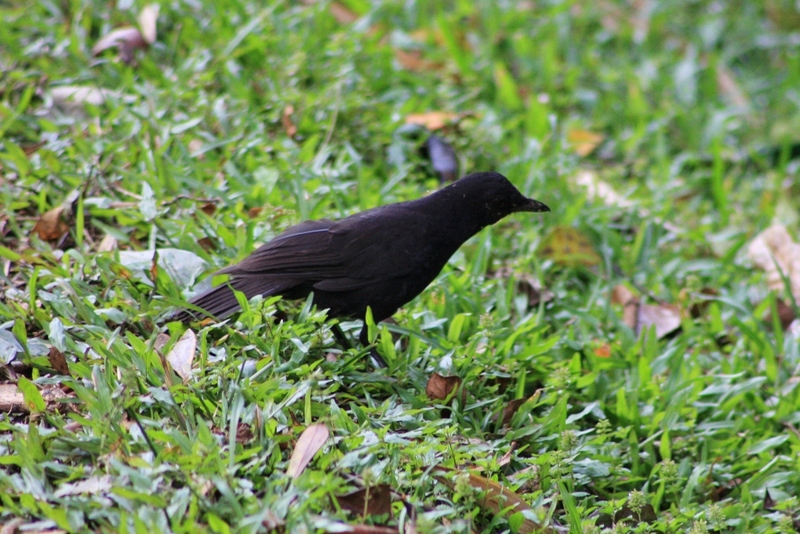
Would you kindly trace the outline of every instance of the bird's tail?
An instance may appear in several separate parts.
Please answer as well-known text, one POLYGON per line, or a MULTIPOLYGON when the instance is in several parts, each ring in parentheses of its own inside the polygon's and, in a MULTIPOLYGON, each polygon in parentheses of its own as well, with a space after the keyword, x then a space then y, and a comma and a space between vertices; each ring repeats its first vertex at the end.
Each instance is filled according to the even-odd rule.
POLYGON ((169 320, 186 322, 203 318, 207 316, 211 316, 217 319, 225 319, 240 308, 239 303, 234 294, 234 290, 242 292, 248 300, 257 295, 269 296, 278 294, 292 284, 280 283, 270 284, 262 278, 256 277, 233 277, 226 282, 192 298, 189 303, 204 310, 205 313, 186 309, 176 312, 169 320))

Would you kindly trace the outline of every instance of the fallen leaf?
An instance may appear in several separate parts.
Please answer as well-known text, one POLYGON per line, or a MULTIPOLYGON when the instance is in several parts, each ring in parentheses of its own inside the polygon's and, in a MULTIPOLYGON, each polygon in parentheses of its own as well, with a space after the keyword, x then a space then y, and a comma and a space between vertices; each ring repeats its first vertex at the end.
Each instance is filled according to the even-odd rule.
POLYGON ((516 272, 507 266, 503 266, 494 273, 493 277, 503 280, 510 278, 516 279, 517 291, 528 296, 528 307, 531 308, 538 306, 540 302, 550 302, 556 297, 552 292, 542 287, 538 279, 525 272, 516 272))
POLYGON ((587 193, 587 198, 591 201, 600 201, 609 206, 625 208, 633 206, 633 202, 623 197, 618 193, 607 183, 599 178, 593 171, 585 170, 581 170, 573 176, 573 183, 586 189, 587 193))
POLYGON ((786 287, 784 276, 789 282, 791 293, 796 301, 800 301, 800 244, 793 241, 785 226, 781 225, 774 225, 761 232, 749 245, 748 256, 755 265, 766 272, 768 288, 783 296, 786 287))
POLYGON ((196 351, 197 339, 195 334, 192 329, 188 329, 175 344, 166 357, 172 369, 183 379, 184 383, 188 382, 192 375, 192 365, 196 351))
POLYGON ((587 237, 577 229, 566 226, 558 226, 553 228, 542 244, 540 251, 543 255, 558 264, 568 267, 575 267, 581 265, 589 267, 601 264, 601 259, 587 237))
POLYGON ((750 109, 750 101, 737 82, 733 73, 726 65, 720 62, 717 66, 716 78, 718 88, 721 94, 727 98, 730 103, 739 108, 746 109, 750 109))
POLYGON ((123 27, 113 30, 104 36, 96 43, 92 49, 92 53, 95 57, 105 50, 112 48, 117 48, 120 58, 124 63, 129 64, 133 61, 135 50, 146 48, 148 44, 139 29, 134 27, 123 27))
POLYGON ((442 63, 424 59, 422 52, 418 50, 408 51, 399 49, 395 49, 395 57, 403 69, 418 72, 425 72, 439 70, 443 67, 442 63))
POLYGON ((661 338, 681 327, 681 310, 679 306, 668 304, 651 305, 642 303, 625 285, 619 284, 612 291, 611 303, 623 306, 623 323, 632 329, 637 336, 645 329, 654 326, 657 338, 661 338))
POLYGON ((380 484, 370 487, 357 490, 342 496, 336 496, 337 501, 342 508, 362 517, 369 515, 381 515, 385 514, 392 515, 391 500, 391 487, 387 484, 380 484))
POLYGON ((160 8, 159 4, 149 4, 141 10, 137 19, 142 37, 147 44, 153 44, 156 40, 157 35, 156 26, 158 16, 160 8))
POLYGON ((454 375, 450 376, 444 376, 437 373, 433 373, 426 386, 426 393, 429 399, 434 400, 446 400, 450 399, 462 382, 460 377, 454 375))
POLYGON ((681 324, 681 312, 678 306, 667 304, 652 305, 646 304, 640 304, 638 308, 637 321, 634 329, 637 336, 645 329, 654 326, 656 335, 659 339, 680 328, 681 324))
POLYGON ((168 344, 170 340, 170 336, 164 332, 158 334, 154 343, 154 348, 156 351, 160 351, 168 344))
POLYGON ((51 347, 48 355, 48 359, 51 366, 55 371, 62 375, 69 376, 71 375, 66 359, 63 353, 55 347, 51 347))
POLYGON ((347 525, 339 523, 333 523, 327 527, 327 532, 334 533, 361 534, 397 534, 397 528, 393 528, 374 525, 357 524, 355 525, 347 525))
POLYGON ((602 343, 601 345, 597 346, 593 349, 593 353, 596 357, 603 358, 611 358, 611 346, 607 343, 602 343))
POLYGON ((428 156, 435 171, 439 174, 441 183, 445 183, 455 181, 458 177, 458 160, 454 150, 445 140, 435 134, 431 134, 425 144, 426 149, 428 156))
POLYGON ((62 217, 64 210, 64 206, 59 206, 48 211, 42 215, 34 226, 33 231, 38 234, 39 238, 45 241, 54 241, 59 239, 69 231, 69 227, 62 217))
POLYGON ((497 464, 500 468, 510 463, 513 456, 513 454, 516 449, 517 445, 516 441, 512 441, 510 445, 509 450, 498 460, 497 464))
MULTIPOLYGON (((484 493, 484 500, 478 504, 493 514, 505 517, 519 512, 530 511, 535 511, 517 494, 499 483, 468 472, 461 472, 438 465, 434 470, 444 473, 450 473, 456 476, 467 476, 470 486, 484 493)), ((552 529, 543 526, 524 516, 522 522, 516 532, 522 534, 537 532, 544 533, 553 533, 552 529)), ((437 477, 442 483, 453 489, 456 483, 448 477, 437 477)))
POLYGON ((0 384, 0 413, 27 413, 30 411, 25 403, 24 396, 18 388, 16 384, 0 384))
POLYGON ((292 116, 295 111, 293 105, 288 105, 283 109, 282 116, 282 123, 285 133, 290 137, 294 137, 297 133, 297 129, 296 125, 292 121, 292 116))
POLYGON ((504 406, 502 416, 502 425, 505 426, 509 424, 513 418, 517 411, 528 399, 526 398, 522 398, 518 399, 514 399, 510 401, 504 406))
POLYGON ((205 213, 205 214, 210 216, 214 214, 216 211, 216 205, 212 202, 207 202, 200 207, 200 210, 205 213))
POLYGON ((287 471, 287 475, 295 479, 303 472, 314 456, 324 445, 329 436, 329 431, 326 425, 320 423, 308 426, 300 436, 292 453, 287 471))
POLYGON ((567 140, 579 156, 584 157, 592 153, 599 144, 604 140, 604 135, 581 129, 573 129, 568 131, 567 136, 567 140))
POLYGON ((237 443, 242 444, 250 443, 253 439, 253 434, 250 425, 240 422, 237 427, 236 438, 235 438, 237 443))
POLYGON ((51 88, 49 94, 53 102, 54 106, 61 108, 67 112, 77 105, 89 104, 95 106, 101 105, 109 99, 131 100, 118 91, 86 86, 76 86, 66 85, 51 88))
POLYGON ((329 9, 333 17, 341 24, 349 24, 354 22, 360 18, 359 15, 343 4, 337 1, 332 1, 329 6, 329 9))
POLYGON ((110 234, 106 234, 103 238, 99 243, 97 247, 97 252, 100 253, 109 252, 114 250, 118 248, 117 241, 115 237, 110 234))
POLYGON ((213 239, 207 236, 208 237, 201 238, 197 241, 198 245, 199 245, 205 250, 209 252, 213 252, 217 249, 216 245, 213 239))
POLYGON ((448 125, 455 122, 459 119, 459 115, 453 112, 437 111, 425 112, 427 113, 411 114, 407 115, 405 119, 405 124, 414 124, 426 127, 428 130, 433 131, 443 128, 448 125))

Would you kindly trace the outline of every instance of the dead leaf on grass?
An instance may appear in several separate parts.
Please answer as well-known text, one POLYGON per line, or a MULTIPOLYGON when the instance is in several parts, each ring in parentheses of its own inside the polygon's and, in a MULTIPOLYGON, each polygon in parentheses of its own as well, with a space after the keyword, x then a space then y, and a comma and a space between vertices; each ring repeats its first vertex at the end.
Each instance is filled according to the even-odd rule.
POLYGON ((625 286, 619 283, 612 291, 612 304, 623 305, 623 322, 634 331, 637 336, 646 329, 654 325, 657 338, 661 338, 681 327, 681 308, 671 304, 661 304, 655 305, 645 304, 625 286))
POLYGON ((584 157, 592 153, 599 144, 604 140, 604 135, 581 129, 570 129, 567 134, 567 139, 574 150, 579 156, 584 157))
POLYGON ((339 1, 334 1, 329 4, 329 9, 333 17, 341 24, 349 24, 354 22, 360 18, 358 14, 339 1))
POLYGON ((405 122, 407 124, 413 124, 423 126, 431 131, 439 130, 453 123, 457 122, 460 116, 456 113, 443 111, 432 111, 423 113, 412 114, 406 115, 405 122))
POLYGON ((587 193, 587 198, 591 201, 602 201, 605 205, 625 208, 633 206, 633 202, 625 198, 615 191, 611 185, 599 178, 595 172, 584 169, 575 174, 572 181, 577 185, 586 189, 587 193))
POLYGON ((118 246, 116 238, 110 234, 106 234, 103 238, 99 243, 97 247, 97 252, 99 253, 110 252, 118 248, 118 246))
POLYGON ((379 484, 370 487, 357 490, 342 496, 336 496, 337 501, 342 508, 362 517, 369 515, 380 515, 387 514, 391 516, 392 512, 391 501, 391 487, 387 484, 379 484))
POLYGON ((294 114, 295 110, 292 105, 287 105, 283 110, 281 119, 284 130, 286 134, 290 137, 294 137, 297 133, 298 130, 296 125, 292 122, 292 115, 294 114))
MULTIPOLYGON (((496 515, 504 517, 520 512, 529 511, 535 511, 519 495, 495 481, 467 472, 461 472, 440 466, 434 469, 441 473, 468 477, 469 485, 484 493, 484 500, 479 503, 483 508, 496 515)), ((517 531, 518 533, 525 534, 536 532, 553 533, 552 529, 547 528, 523 516, 522 522, 517 531)), ((444 484, 453 489, 455 484, 451 477, 442 476, 437 478, 444 484)))
POLYGON ((323 447, 329 436, 329 431, 326 425, 320 423, 309 426, 305 429, 299 438, 293 451, 287 471, 287 475, 295 479, 302 473, 313 458, 319 451, 323 447))
POLYGON ((444 376, 437 373, 433 373, 426 386, 426 393, 429 399, 446 401, 452 398, 462 381, 460 377, 454 375, 448 376, 444 376))
POLYGON ((800 301, 800 245, 793 240, 785 226, 781 225, 773 225, 762 232, 751 242, 748 251, 748 256, 757 267, 765 271, 767 278, 767 286, 780 295, 785 295, 786 284, 784 278, 788 280, 791 292, 796 301, 800 301))
POLYGON ((422 52, 418 50, 413 50, 409 51, 400 49, 395 49, 395 57, 402 68, 410 71, 419 72, 427 72, 439 70, 443 68, 443 63, 428 60, 424 58, 422 52))
POLYGON ((130 65, 133 61, 136 49, 143 49, 147 47, 148 43, 138 28, 132 27, 123 27, 113 30, 104 36, 96 43, 92 49, 92 54, 95 56, 108 49, 113 48, 117 48, 120 59, 125 63, 130 65))
POLYGON ((41 216, 33 228, 33 232, 37 233, 39 238, 45 241, 54 241, 59 239, 65 235, 69 230, 68 224, 64 221, 62 216, 64 211, 64 206, 59 206, 48 211, 41 216))
POLYGON ((51 347, 48 355, 48 359, 51 366, 56 372, 62 375, 70 376, 70 371, 65 357, 63 353, 55 347, 51 347))
POLYGON ((146 43, 152 44, 156 41, 157 35, 156 25, 160 8, 158 4, 151 4, 144 7, 139 14, 137 20, 141 34, 146 43))
POLYGON ((166 359, 173 370, 182 378, 184 383, 188 382, 192 375, 192 365, 196 351, 197 339, 195 334, 192 329, 188 329, 174 345, 166 357, 166 359))
POLYGON ((27 413, 30 411, 25 403, 24 396, 18 388, 16 384, 0 384, 0 413, 27 413))
POLYGON ((540 250, 543 255, 560 265, 568 267, 584 266, 589 267, 601 264, 601 259, 588 238, 581 232, 574 228, 566 226, 558 226, 553 228, 542 244, 540 250))

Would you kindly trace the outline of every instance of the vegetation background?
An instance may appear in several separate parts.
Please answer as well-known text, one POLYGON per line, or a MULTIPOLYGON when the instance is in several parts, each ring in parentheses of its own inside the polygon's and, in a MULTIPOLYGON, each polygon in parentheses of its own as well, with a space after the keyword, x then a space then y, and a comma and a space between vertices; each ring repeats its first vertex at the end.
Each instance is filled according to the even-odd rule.
POLYGON ((799 230, 800 17, 796 2, 784 1, 334 1, 179 0, 155 6, 129 0, 10 1, 0 3, 0 402, 0 517, 4 532, 616 532, 796 532, 800 523, 800 405, 797 303, 800 293, 800 253, 792 238, 799 230), (303 302, 253 301, 238 318, 219 324, 163 325, 167 314, 198 289, 194 282, 241 258, 290 225, 309 218, 340 217, 389 202, 418 198, 441 185, 423 145, 431 130, 455 151, 461 172, 496 170, 554 210, 549 214, 512 216, 464 245, 429 290, 372 333, 392 368, 375 371, 360 351, 336 347, 323 311, 303 302))

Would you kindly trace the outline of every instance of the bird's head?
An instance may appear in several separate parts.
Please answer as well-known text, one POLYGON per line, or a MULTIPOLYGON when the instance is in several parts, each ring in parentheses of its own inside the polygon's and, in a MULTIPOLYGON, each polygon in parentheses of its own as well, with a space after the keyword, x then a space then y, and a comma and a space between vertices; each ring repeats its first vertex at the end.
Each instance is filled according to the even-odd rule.
POLYGON ((452 188, 452 194, 463 199, 463 207, 472 211, 474 215, 480 217, 484 225, 493 224, 509 214, 517 212, 543 212, 550 211, 550 208, 541 202, 524 196, 519 191, 507 178, 497 172, 479 172, 465 176, 447 188, 452 188))

